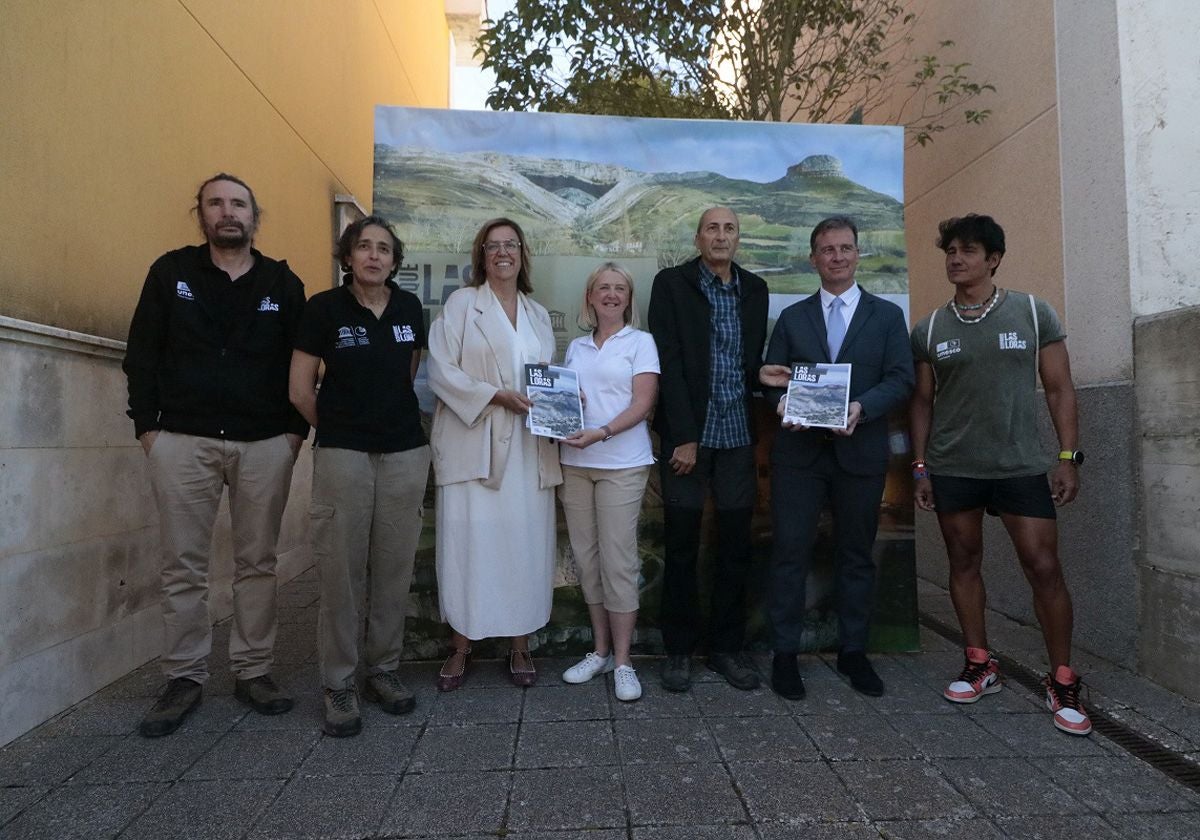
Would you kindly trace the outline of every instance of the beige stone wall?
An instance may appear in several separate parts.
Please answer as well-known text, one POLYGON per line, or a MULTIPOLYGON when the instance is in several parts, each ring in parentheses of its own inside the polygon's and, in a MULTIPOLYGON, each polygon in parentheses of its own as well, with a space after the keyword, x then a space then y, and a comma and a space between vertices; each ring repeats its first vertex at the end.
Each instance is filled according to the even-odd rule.
MULTIPOLYGON (((124 351, 120 343, 0 317, 0 369, 5 371, 5 397, 0 404, 0 606, 0 746, 160 653, 161 627, 158 574, 158 522, 141 448, 133 439, 124 416, 125 380, 119 364, 124 351)), ((312 461, 306 448, 294 471, 292 492, 279 545, 280 576, 285 581, 311 565, 305 516, 312 461)), ((232 566, 227 506, 223 502, 214 537, 210 611, 214 622, 230 615, 232 566)))

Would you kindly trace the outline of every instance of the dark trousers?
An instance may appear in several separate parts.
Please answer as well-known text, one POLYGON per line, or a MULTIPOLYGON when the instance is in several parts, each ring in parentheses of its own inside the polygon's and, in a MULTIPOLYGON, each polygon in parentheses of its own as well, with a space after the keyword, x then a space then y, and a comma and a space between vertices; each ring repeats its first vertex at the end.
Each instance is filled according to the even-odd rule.
POLYGON ((690 655, 701 634, 697 574, 703 505, 708 491, 713 493, 718 537, 710 609, 710 647, 713 652, 735 653, 742 649, 746 622, 745 589, 751 562, 751 521, 755 496, 754 454, 752 445, 728 450, 700 448, 695 469, 687 476, 675 475, 665 455, 660 462, 664 503, 665 551, 660 623, 667 655, 690 655))
POLYGON ((771 485, 774 534, 769 612, 773 627, 775 653, 791 653, 800 651, 806 607, 806 589, 820 513, 828 501, 834 520, 835 558, 835 594, 840 644, 843 651, 865 651, 874 594, 875 568, 872 554, 878 523, 878 511, 886 480, 884 474, 864 476, 847 474, 838 464, 831 446, 826 448, 811 465, 801 468, 785 464, 772 464, 771 485))

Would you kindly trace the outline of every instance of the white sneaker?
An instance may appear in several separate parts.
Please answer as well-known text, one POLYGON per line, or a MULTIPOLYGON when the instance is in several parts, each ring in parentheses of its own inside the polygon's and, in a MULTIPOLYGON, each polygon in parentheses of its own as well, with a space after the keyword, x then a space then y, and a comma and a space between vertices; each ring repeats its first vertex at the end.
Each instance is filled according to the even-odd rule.
POLYGON ((589 652, 582 660, 563 672, 562 679, 569 684, 581 684, 589 681, 598 675, 612 672, 614 668, 612 654, 602 657, 594 652, 589 652))
POLYGON ((635 670, 630 665, 623 665, 616 668, 614 673, 615 689, 615 694, 618 700, 627 702, 634 701, 640 698, 642 694, 642 689, 635 670))

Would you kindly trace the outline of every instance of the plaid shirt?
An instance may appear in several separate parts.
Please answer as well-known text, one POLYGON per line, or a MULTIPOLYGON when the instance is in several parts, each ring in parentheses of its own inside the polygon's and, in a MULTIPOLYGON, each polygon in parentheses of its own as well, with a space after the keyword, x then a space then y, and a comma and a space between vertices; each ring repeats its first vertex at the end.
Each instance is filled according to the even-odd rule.
POLYGON ((723 284, 701 260, 699 264, 701 287, 711 306, 710 371, 710 394, 704 429, 700 441, 701 446, 717 449, 727 449, 749 445, 751 441, 746 410, 746 383, 743 368, 743 340, 740 316, 740 285, 738 275, 734 269, 730 284, 723 284))

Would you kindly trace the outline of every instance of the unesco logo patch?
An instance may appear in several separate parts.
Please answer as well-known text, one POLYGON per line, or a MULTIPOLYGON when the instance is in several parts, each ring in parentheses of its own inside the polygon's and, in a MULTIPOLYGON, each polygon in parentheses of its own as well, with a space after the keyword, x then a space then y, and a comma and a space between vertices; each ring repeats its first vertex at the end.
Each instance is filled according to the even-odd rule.
POLYGON ((947 341, 938 343, 935 348, 937 360, 942 360, 960 352, 961 352, 961 343, 960 339, 951 339, 947 341))

